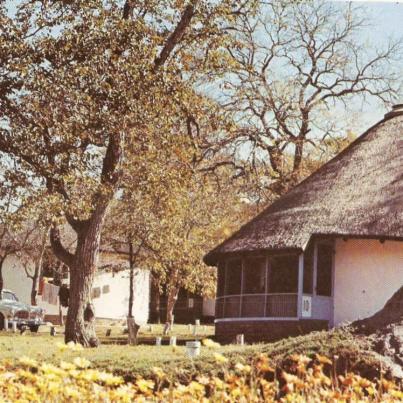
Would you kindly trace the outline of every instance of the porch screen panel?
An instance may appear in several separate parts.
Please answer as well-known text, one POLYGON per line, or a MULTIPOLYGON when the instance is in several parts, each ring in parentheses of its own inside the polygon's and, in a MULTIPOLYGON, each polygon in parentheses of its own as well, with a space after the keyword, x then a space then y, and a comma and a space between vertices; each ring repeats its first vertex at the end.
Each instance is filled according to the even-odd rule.
POLYGON ((242 267, 242 263, 240 259, 238 260, 230 260, 227 262, 226 279, 226 284, 225 295, 237 295, 241 294, 241 289, 242 267))
POLYGON ((242 294, 265 294, 266 270, 266 258, 247 258, 244 262, 244 271, 243 286, 243 290, 242 294))
POLYGON ((224 262, 220 262, 217 269, 217 297, 220 297, 224 295, 225 287, 225 264, 224 262))
POLYGON ((316 291, 317 295, 324 296, 332 296, 332 275, 333 253, 333 246, 329 244, 318 244, 317 269, 317 287, 316 291))
POLYGON ((249 295, 242 297, 242 304, 241 317, 264 317, 265 301, 265 295, 249 295))
POLYGON ((233 296, 229 297, 225 297, 224 313, 224 317, 228 318, 232 318, 239 317, 240 315, 240 299, 242 299, 238 296, 233 296))
POLYGON ((298 298, 297 294, 274 294, 272 295, 268 295, 267 297, 266 316, 271 317, 297 317, 297 298, 298 298))
POLYGON ((218 299, 217 301, 216 299, 215 311, 215 315, 217 319, 219 318, 223 318, 224 316, 224 299, 218 299))
POLYGON ((281 255, 270 257, 268 285, 268 293, 297 293, 298 289, 298 273, 299 259, 298 255, 281 255))

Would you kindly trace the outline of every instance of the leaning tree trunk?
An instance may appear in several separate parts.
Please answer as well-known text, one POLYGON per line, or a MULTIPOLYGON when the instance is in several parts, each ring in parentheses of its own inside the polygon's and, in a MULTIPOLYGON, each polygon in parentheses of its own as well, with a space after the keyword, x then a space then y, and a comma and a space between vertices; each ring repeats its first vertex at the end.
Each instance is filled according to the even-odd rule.
POLYGON ((134 263, 133 244, 130 240, 129 243, 129 264, 130 268, 129 281, 129 292, 128 313, 128 317, 131 318, 133 317, 133 311, 134 291, 134 263))
POLYGON ((129 240, 129 263, 130 267, 129 284, 129 292, 128 315, 127 319, 128 331, 128 342, 131 346, 137 344, 137 338, 138 332, 140 327, 136 324, 133 315, 134 290, 134 278, 135 258, 133 250, 133 243, 129 240))
MULTIPOLYGON (((50 231, 50 239, 53 251, 58 258, 70 268, 70 291, 69 305, 65 329, 65 342, 74 341, 87 347, 99 345, 95 330, 95 312, 91 297, 92 286, 96 271, 98 261, 100 242, 100 237, 104 219, 109 205, 116 191, 121 173, 118 169, 123 153, 123 134, 118 135, 111 135, 104 159, 101 177, 101 182, 105 187, 93 196, 96 206, 89 219, 85 220, 78 220, 66 213, 66 219, 77 234, 77 240, 75 254, 71 253, 63 246, 59 229, 54 225, 50 231)), ((50 181, 48 185, 51 191, 54 183, 50 181)))
POLYGON ((96 347, 99 343, 95 331, 95 310, 92 302, 91 295, 92 287, 96 271, 98 260, 100 241, 100 236, 104 215, 104 211, 98 214, 95 212, 92 218, 78 234, 76 252, 73 256, 72 263, 70 266, 70 287, 69 304, 65 330, 65 342, 73 341, 87 347, 96 347))
POLYGON ((166 319, 163 332, 166 336, 171 329, 173 321, 173 313, 174 309, 178 296, 179 291, 179 287, 175 286, 171 286, 169 289, 167 299, 167 304, 166 319))
POLYGON ((98 340, 95 331, 95 311, 92 303, 91 296, 92 286, 95 274, 95 263, 90 256, 84 254, 76 257, 76 266, 70 269, 70 291, 69 304, 65 330, 65 343, 72 341, 82 344, 84 346, 89 346, 94 347, 98 345, 98 340))

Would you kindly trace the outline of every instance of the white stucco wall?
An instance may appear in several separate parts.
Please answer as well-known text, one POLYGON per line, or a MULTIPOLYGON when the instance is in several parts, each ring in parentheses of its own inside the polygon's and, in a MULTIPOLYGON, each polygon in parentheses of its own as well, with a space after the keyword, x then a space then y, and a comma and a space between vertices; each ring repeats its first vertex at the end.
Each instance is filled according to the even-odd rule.
MULTIPOLYGON (((128 311, 129 289, 129 272, 126 270, 114 274, 110 272, 99 274, 94 281, 94 287, 101 287, 101 292, 104 285, 109 285, 110 290, 109 293, 102 293, 101 297, 93 299, 96 315, 100 318, 126 318, 128 311)), ((145 270, 135 269, 134 286, 133 315, 137 323, 142 324, 147 323, 149 312, 149 304, 150 286, 149 271, 145 270)))
POLYGON ((334 325, 339 325, 344 322, 367 317, 375 313, 384 306, 387 301, 403 284, 403 242, 387 241, 382 244, 376 240, 356 240, 352 239, 345 241, 339 238, 336 242, 334 290, 334 325))
MULTIPOLYGON (((95 307, 97 318, 109 318, 113 319, 126 318, 128 310, 129 288, 129 274, 128 269, 117 273, 108 272, 102 273, 98 273, 95 279, 93 287, 101 287, 101 296, 93 300, 95 307), (109 284, 109 293, 102 293, 102 287, 109 284)), ((5 261, 3 267, 4 288, 9 289, 15 292, 20 301, 30 304, 30 295, 32 283, 26 275, 18 258, 14 257, 8 257, 5 261)), ((138 324, 147 323, 149 312, 149 287, 150 283, 149 276, 149 271, 145 270, 136 269, 135 276, 133 313, 138 324)), ((45 308, 47 314, 54 315, 59 315, 59 305, 52 305, 43 301, 38 296, 38 305, 45 308)), ((65 315, 68 308, 62 308, 65 315)), ((101 259, 102 263, 111 258, 107 259, 101 259)))

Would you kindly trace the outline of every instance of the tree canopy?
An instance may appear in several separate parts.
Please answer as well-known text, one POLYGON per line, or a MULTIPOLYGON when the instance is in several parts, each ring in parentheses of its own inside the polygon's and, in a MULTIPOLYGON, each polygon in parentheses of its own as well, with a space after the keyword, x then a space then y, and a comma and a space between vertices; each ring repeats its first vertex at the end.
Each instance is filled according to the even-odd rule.
POLYGON ((56 256, 70 268, 71 284, 71 301, 66 328, 66 340, 78 341, 86 345, 96 344, 93 328, 94 311, 90 299, 90 290, 98 256, 100 233, 108 207, 118 189, 128 165, 136 168, 141 181, 142 167, 151 160, 155 149, 177 147, 177 143, 168 141, 164 133, 172 132, 177 114, 187 118, 194 93, 191 85, 186 85, 187 80, 194 80, 210 68, 220 69, 220 59, 216 55, 224 39, 220 28, 223 22, 234 17, 234 11, 227 2, 137 1, 94 1, 71 2, 21 1, 14 16, 10 17, 3 2, 0 9, 1 26, 0 31, 0 89, 1 100, 0 151, 3 155, 2 168, 17 186, 29 188, 32 202, 34 194, 37 207, 46 208, 52 218, 51 244, 56 256), (58 225, 66 219, 77 235, 77 244, 73 254, 62 245, 58 225))

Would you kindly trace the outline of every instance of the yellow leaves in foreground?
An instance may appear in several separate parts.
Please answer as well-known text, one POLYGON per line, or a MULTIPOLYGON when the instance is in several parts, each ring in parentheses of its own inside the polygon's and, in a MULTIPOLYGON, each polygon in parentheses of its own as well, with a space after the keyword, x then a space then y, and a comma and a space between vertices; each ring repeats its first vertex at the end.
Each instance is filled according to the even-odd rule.
POLYGON ((79 357, 75 357, 73 362, 77 367, 78 368, 83 369, 87 368, 91 366, 91 362, 88 360, 84 358, 79 357))
POLYGON ((73 343, 75 342, 71 341, 67 343, 67 344, 59 342, 57 343, 56 344, 60 352, 70 351, 75 352, 79 352, 84 350, 82 349, 84 349, 82 345, 78 343, 73 343))
POLYGON ((215 353, 213 354, 215 359, 217 363, 223 364, 228 362, 228 359, 221 354, 219 353, 215 353))
MULTIPOLYGON (((221 364, 218 374, 203 373, 185 383, 172 382, 161 367, 152 368, 152 379, 137 378, 134 382, 127 382, 120 376, 94 369, 89 360, 81 357, 75 357, 72 362, 61 361, 59 365, 40 363, 29 357, 24 356, 15 362, 5 361, 0 365, 0 401, 37 402, 41 401, 98 402, 158 402, 162 401, 183 402, 219 402, 246 401, 257 402, 270 401, 293 402, 320 401, 339 402, 355 401, 370 402, 394 402, 403 400, 403 391, 394 382, 383 379, 379 381, 366 379, 357 374, 351 373, 336 377, 329 377, 332 372, 324 369, 334 362, 324 356, 317 355, 313 358, 296 354, 289 357, 290 366, 286 369, 275 368, 266 354, 261 354, 252 360, 250 364, 240 363, 230 364, 228 358, 216 351, 212 354, 216 362, 221 364)), ((63 345, 62 351, 76 347, 63 345)), ((209 341, 203 341, 204 346, 209 346, 209 341)))
POLYGON ((220 346, 220 344, 210 339, 206 338, 207 339, 203 339, 202 342, 203 346, 213 349, 221 347, 220 346))

